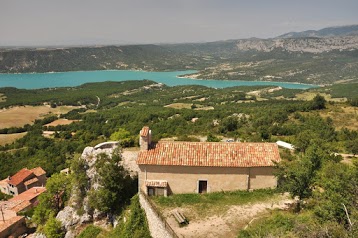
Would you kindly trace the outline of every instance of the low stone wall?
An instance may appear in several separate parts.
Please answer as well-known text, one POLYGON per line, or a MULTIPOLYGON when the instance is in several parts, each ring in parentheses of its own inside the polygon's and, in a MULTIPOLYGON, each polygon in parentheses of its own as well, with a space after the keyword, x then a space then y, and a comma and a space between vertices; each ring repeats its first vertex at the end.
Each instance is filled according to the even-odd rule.
POLYGON ((146 196, 145 194, 141 193, 139 193, 139 199, 141 206, 144 210, 145 211, 148 222, 149 229, 152 237, 155 238, 178 238, 178 237, 170 226, 166 221, 164 217, 158 212, 154 206, 146 196))

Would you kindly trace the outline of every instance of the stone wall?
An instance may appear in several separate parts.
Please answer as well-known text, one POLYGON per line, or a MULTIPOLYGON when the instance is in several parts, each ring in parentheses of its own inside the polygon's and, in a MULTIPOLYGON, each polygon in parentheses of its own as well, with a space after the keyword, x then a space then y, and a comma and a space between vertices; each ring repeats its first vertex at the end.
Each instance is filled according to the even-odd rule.
POLYGON ((191 193, 198 193, 198 181, 201 180, 207 181, 207 192, 212 192, 229 191, 255 189, 268 188, 274 188, 277 184, 277 180, 273 173, 275 168, 271 167, 257 167, 253 168, 231 167, 206 167, 184 166, 169 166, 147 165, 139 165, 140 171, 138 179, 139 179, 139 188, 146 193, 146 189, 145 180, 166 180, 168 183, 168 188, 169 190, 168 195, 172 194, 191 193))
POLYGON ((150 232, 152 237, 155 238, 177 238, 177 237, 174 232, 171 228, 166 222, 164 218, 156 211, 147 199, 141 192, 139 195, 139 199, 141 206, 144 210, 146 214, 147 219, 150 232))

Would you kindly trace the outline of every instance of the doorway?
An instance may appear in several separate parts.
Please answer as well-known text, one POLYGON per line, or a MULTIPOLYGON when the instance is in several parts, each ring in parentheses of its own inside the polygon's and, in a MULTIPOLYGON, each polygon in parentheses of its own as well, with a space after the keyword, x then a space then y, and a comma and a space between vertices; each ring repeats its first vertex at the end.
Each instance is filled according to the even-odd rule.
POLYGON ((198 193, 207 193, 207 181, 205 180, 199 180, 198 189, 198 193))

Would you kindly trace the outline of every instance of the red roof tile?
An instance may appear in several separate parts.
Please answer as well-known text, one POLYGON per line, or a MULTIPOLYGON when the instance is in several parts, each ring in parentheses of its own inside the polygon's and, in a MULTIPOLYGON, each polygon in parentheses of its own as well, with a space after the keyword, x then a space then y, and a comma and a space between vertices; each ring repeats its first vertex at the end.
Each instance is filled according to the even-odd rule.
POLYGON ((37 177, 35 177, 33 178, 28 180, 24 182, 24 185, 28 186, 29 185, 39 181, 37 177))
POLYGON ((144 126, 140 132, 140 136, 146 137, 148 135, 149 131, 149 127, 145 126, 144 126))
POLYGON ((183 166, 194 166, 217 167, 261 167, 274 166, 274 162, 278 162, 281 160, 277 145, 274 143, 227 143, 205 142, 159 142, 153 149, 140 152, 137 160, 137 164, 183 166))
POLYGON ((37 167, 30 170, 37 176, 40 176, 46 174, 46 173, 41 167, 37 167))
POLYGON ((17 223, 21 221, 22 219, 25 223, 25 217, 23 216, 15 216, 13 217, 12 217, 7 220, 5 220, 5 222, 0 221, 0 232, 1 232, 7 229, 17 223))
POLYGON ((23 210, 28 208, 32 205, 30 201, 20 200, 19 200, 15 201, 15 202, 11 208, 11 210, 17 213, 18 212, 23 211, 23 210))
POLYGON ((32 174, 34 173, 26 168, 23 168, 14 175, 10 177, 10 180, 8 180, 8 183, 13 185, 16 186, 22 182, 32 174))
POLYGON ((47 190, 46 189, 45 187, 33 187, 24 192, 8 200, 9 201, 15 201, 19 200, 24 201, 30 201, 35 198, 47 190))

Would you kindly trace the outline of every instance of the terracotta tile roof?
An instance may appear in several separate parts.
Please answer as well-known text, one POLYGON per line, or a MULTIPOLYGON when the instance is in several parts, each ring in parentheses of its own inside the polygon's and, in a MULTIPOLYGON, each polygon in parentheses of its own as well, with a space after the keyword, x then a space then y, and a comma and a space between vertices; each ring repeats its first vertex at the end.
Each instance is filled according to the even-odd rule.
POLYGON ((9 201, 19 201, 17 200, 26 201, 30 201, 35 198, 47 190, 46 189, 45 187, 33 187, 28 190, 8 200, 9 201))
POLYGON ((277 162, 281 161, 277 145, 274 143, 234 143, 198 142, 159 142, 153 149, 146 151, 141 151, 138 156, 137 164, 158 165, 187 166, 225 167, 259 167, 274 166, 273 161, 277 162))
POLYGON ((148 135, 149 131, 149 127, 145 126, 144 126, 140 132, 140 136, 146 137, 148 135))
POLYGON ((34 173, 26 168, 23 168, 14 175, 10 177, 10 180, 8 180, 8 183, 13 185, 16 186, 22 182, 31 175, 34 173))
POLYGON ((17 223, 21 221, 22 219, 24 222, 24 216, 13 216, 15 217, 10 218, 4 222, 0 221, 0 232, 5 230, 17 223))
POLYGON ((39 181, 37 177, 35 177, 31 179, 24 182, 24 185, 28 186, 29 185, 39 181))
POLYGON ((40 176, 46 174, 46 170, 45 172, 41 167, 37 167, 30 170, 37 176, 40 176))
POLYGON ((146 186, 155 187, 165 187, 163 188, 167 187, 168 182, 165 180, 146 180, 145 183, 146 186))
MULTIPOLYGON (((15 207, 22 203, 24 201, 20 200, 17 200, 13 201, 7 200, 9 201, 0 201, 0 206, 1 206, 3 210, 11 210, 15 207)), ((1 220, 1 216, 0 218, 1 220)))
POLYGON ((11 208, 12 211, 16 212, 16 213, 24 210, 30 207, 31 207, 32 203, 31 205, 31 202, 23 200, 17 200, 16 203, 17 204, 12 207, 11 208))

